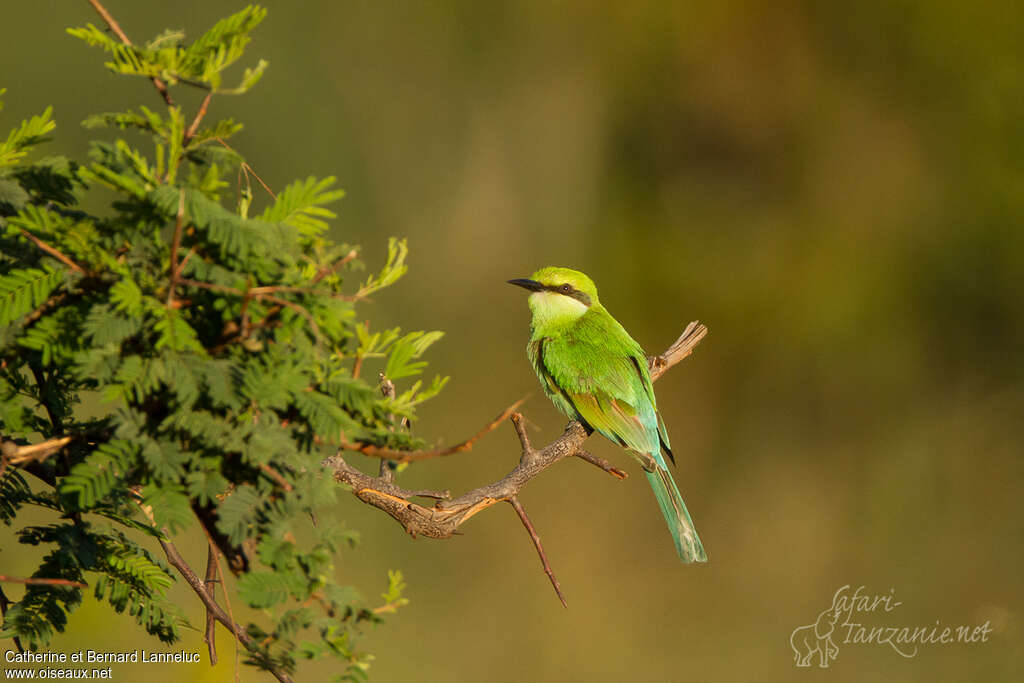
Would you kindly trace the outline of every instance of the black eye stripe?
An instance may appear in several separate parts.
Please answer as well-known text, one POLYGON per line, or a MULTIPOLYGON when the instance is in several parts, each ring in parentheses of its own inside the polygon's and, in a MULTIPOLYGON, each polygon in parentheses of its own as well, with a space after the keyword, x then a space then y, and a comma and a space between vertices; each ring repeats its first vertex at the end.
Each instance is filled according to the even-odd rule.
POLYGON ((567 283, 559 285, 547 285, 543 288, 548 291, 549 291, 576 299, 588 307, 592 304, 591 299, 586 293, 572 287, 572 286, 567 283), (568 286, 568 290, 564 289, 568 286))

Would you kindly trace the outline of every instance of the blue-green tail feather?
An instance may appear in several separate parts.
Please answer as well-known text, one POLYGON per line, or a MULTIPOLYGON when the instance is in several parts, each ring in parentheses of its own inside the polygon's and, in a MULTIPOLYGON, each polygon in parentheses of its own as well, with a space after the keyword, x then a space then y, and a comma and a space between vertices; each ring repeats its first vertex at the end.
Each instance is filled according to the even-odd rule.
POLYGON ((679 491, 660 454, 654 457, 656 464, 654 472, 645 472, 668 526, 680 558, 687 563, 707 561, 707 556, 679 491))

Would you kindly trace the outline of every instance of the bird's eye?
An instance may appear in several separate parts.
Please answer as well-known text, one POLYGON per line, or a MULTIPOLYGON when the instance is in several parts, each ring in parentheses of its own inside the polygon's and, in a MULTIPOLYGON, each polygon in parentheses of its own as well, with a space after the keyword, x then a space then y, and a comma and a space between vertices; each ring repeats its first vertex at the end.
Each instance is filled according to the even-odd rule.
POLYGON ((568 294, 571 290, 571 286, 568 284, 562 284, 560 288, 560 292, 568 294))

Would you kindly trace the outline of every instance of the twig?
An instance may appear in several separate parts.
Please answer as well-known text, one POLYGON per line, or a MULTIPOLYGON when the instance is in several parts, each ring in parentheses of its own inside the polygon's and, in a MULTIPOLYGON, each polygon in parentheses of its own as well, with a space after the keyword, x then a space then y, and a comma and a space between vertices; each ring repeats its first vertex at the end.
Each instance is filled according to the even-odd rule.
POLYGON ((319 269, 312 281, 314 284, 318 282, 328 275, 340 269, 357 257, 358 254, 356 249, 352 249, 351 251, 333 265, 319 269))
MULTIPOLYGON (((132 43, 118 23, 100 3, 98 0, 88 0, 91 5, 121 42, 128 47, 133 47, 132 43)), ((154 76, 150 79, 168 107, 174 106, 174 102, 165 83, 159 78, 154 76)))
POLYGON ((185 190, 183 186, 179 191, 179 200, 170 254, 170 279, 168 290, 167 305, 172 306, 174 299, 174 294, 176 286, 179 281, 178 277, 179 275, 178 252, 180 246, 184 223, 185 190))
POLYGON ((183 147, 187 147, 198 131, 198 127, 205 116, 211 99, 213 94, 213 90, 209 90, 202 101, 200 106, 191 124, 184 134, 183 147))
MULTIPOLYGON (((208 648, 211 666, 216 664, 218 660, 216 645, 216 619, 212 612, 207 609, 206 616, 206 626, 204 638, 208 648)), ((206 572, 204 580, 204 587, 207 592, 213 595, 215 591, 213 587, 217 574, 215 545, 208 542, 208 552, 206 572)))
POLYGON ((461 442, 452 446, 416 451, 403 451, 376 446, 372 444, 351 443, 343 440, 340 447, 344 450, 350 450, 362 453, 369 456, 391 459, 401 462, 410 462, 428 459, 471 450, 475 442, 498 427, 502 423, 514 415, 516 410, 527 398, 523 397, 511 405, 490 422, 479 430, 476 434, 461 442))
POLYGON ((46 300, 37 308, 26 316, 22 324, 26 327, 39 319, 49 310, 68 298, 68 292, 62 291, 51 296, 46 300))
MULTIPOLYGON (((358 379, 360 375, 362 366, 364 361, 364 356, 360 353, 360 349, 358 347, 355 352, 355 360, 353 364, 352 375, 352 379, 358 379)), ((364 322, 363 326, 367 333, 369 333, 370 322, 368 320, 364 322)))
MULTIPOLYGON (((208 541, 208 553, 212 553, 212 557, 217 575, 227 607, 229 620, 234 624, 234 618, 229 595, 224 577, 219 562, 219 551, 214 541, 201 517, 198 521, 203 529, 208 541)), ((238 646, 240 641, 236 637, 234 651, 234 672, 236 683, 240 683, 239 662, 240 655, 238 646)), ((279 673, 275 670, 270 671, 277 677, 279 673)), ((211 592, 211 599, 215 595, 211 592)))
POLYGON ((267 464, 262 462, 260 465, 260 469, 282 487, 285 491, 289 491, 293 490, 293 486, 278 472, 267 464))
MULTIPOLYGON (((241 160, 240 168, 247 176, 251 174, 271 197, 276 200, 277 196, 247 162, 241 160)), ((225 148, 237 154, 237 152, 220 137, 214 139, 225 148)))
POLYGON ((184 271, 185 267, 190 259, 196 252, 195 246, 192 246, 178 265, 177 272, 179 274, 184 271))
POLYGON ((542 546, 540 538, 532 524, 525 510, 515 495, 507 501, 512 505, 530 536, 543 566, 544 570, 551 582, 555 591, 563 606, 567 608, 567 602, 561 589, 559 583, 550 566, 542 546))
POLYGON ((36 236, 24 229, 19 230, 22 235, 34 243, 37 247, 63 263, 73 270, 81 274, 85 274, 85 270, 61 252, 48 244, 36 236))
POLYGON ((624 471, 615 467, 606 459, 594 455, 580 447, 574 455, 579 458, 596 466, 612 475, 618 479, 626 479, 629 475, 624 471))
POLYGON ((58 578, 23 578, 0 575, 0 582, 15 583, 30 585, 50 585, 67 586, 81 588, 88 588, 87 584, 81 582, 58 578))

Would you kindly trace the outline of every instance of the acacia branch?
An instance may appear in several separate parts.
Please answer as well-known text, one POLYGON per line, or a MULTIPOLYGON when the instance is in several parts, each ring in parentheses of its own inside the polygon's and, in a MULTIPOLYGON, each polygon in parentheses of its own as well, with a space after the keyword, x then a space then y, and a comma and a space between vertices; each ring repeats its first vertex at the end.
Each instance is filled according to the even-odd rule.
MULTIPOLYGON (((117 21, 112 16, 98 0, 87 0, 90 4, 112 31, 125 46, 129 47, 133 47, 132 43, 117 21)), ((174 102, 164 81, 159 78, 154 76, 151 80, 167 106, 170 107, 174 106, 174 102)))
MULTIPOLYGON (((516 466, 500 480, 469 491, 454 499, 438 501, 431 507, 425 507, 410 500, 423 494, 417 491, 405 489, 380 477, 373 477, 346 463, 340 453, 324 460, 323 464, 331 470, 336 480, 351 486, 353 494, 365 503, 382 510, 399 522, 410 535, 441 539, 453 536, 460 526, 476 514, 499 502, 512 501, 529 481, 557 462, 568 457, 578 457, 620 478, 625 478, 625 473, 582 449, 588 433, 578 421, 570 421, 560 437, 539 450, 532 447, 526 433, 522 415, 516 412, 517 402, 471 439, 450 448, 415 452, 394 451, 367 445, 345 444, 347 448, 369 455, 394 459, 419 460, 469 449, 475 440, 492 430, 505 419, 511 419, 521 444, 521 456, 516 466)), ((670 368, 688 356, 707 333, 707 327, 695 321, 690 323, 676 341, 662 354, 647 358, 652 381, 657 380, 670 368)))

